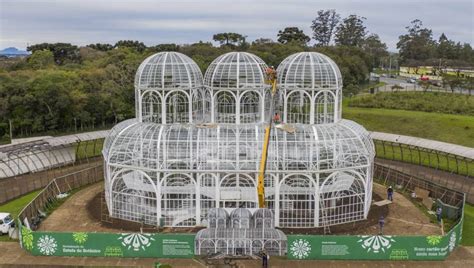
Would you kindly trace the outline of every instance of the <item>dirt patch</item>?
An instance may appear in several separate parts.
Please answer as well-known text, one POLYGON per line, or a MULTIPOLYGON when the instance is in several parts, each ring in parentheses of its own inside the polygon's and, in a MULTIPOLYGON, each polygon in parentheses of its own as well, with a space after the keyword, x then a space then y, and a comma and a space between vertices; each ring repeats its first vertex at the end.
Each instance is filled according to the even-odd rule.
MULTIPOLYGON (((140 231, 140 229, 146 232, 165 232, 194 233, 202 229, 202 227, 188 228, 157 228, 139 223, 105 217, 108 213, 103 199, 103 182, 101 182, 83 189, 72 196, 62 205, 41 223, 39 230, 58 231, 78 231, 101 232, 140 231)), ((409 200, 404 196, 396 192, 394 192, 394 203, 380 207, 372 204, 367 220, 344 224, 330 227, 331 233, 341 235, 348 234, 357 235, 378 234, 378 220, 382 214, 385 218, 384 235, 426 235, 441 234, 441 229, 436 224, 430 223, 430 219, 423 213, 409 200)), ((287 234, 323 234, 323 228, 307 228, 295 229, 283 228, 282 230, 287 234)), ((373 184, 373 201, 379 201, 386 198, 386 188, 378 184, 373 184)))
POLYGON ((133 231, 137 232, 142 230, 144 232, 178 233, 195 233, 204 228, 205 227, 186 227, 172 228, 168 227, 164 228, 160 228, 153 226, 125 220, 114 218, 107 217, 108 213, 107 207, 103 205, 105 201, 104 199, 103 190, 94 196, 92 200, 91 199, 87 205, 87 210, 89 214, 95 221, 100 222, 102 226, 112 229, 117 230, 133 231))

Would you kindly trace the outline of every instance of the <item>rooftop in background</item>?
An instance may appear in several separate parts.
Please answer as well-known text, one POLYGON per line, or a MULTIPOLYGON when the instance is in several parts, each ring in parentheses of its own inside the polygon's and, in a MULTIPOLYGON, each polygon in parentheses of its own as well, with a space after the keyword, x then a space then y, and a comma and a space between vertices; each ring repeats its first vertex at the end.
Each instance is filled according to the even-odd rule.
POLYGON ((104 138, 106 137, 109 131, 107 130, 103 130, 101 131, 89 132, 70 135, 55 137, 48 136, 42 137, 23 139, 27 141, 21 143, 17 143, 2 145, 0 147, 0 155, 3 153, 7 154, 11 152, 17 152, 23 150, 27 150, 33 147, 38 148, 39 146, 46 147, 50 147, 63 146, 75 143, 81 141, 86 141, 104 138))

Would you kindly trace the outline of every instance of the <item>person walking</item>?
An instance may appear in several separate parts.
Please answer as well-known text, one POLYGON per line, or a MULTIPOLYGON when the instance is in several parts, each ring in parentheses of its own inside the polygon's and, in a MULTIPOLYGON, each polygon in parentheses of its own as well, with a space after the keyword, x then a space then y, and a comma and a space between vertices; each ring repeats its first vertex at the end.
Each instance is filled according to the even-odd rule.
POLYGON ((268 266, 268 261, 269 257, 265 251, 263 251, 262 258, 262 268, 267 268, 268 266))
POLYGON ((388 186, 390 187, 387 189, 387 198, 388 200, 393 202, 393 190, 392 186, 388 186))
POLYGON ((442 208, 440 207, 438 207, 436 211, 436 213, 438 224, 441 224, 442 218, 442 208))
POLYGON ((381 217, 380 215, 379 222, 379 235, 383 235, 383 230, 385 222, 383 214, 381 217))

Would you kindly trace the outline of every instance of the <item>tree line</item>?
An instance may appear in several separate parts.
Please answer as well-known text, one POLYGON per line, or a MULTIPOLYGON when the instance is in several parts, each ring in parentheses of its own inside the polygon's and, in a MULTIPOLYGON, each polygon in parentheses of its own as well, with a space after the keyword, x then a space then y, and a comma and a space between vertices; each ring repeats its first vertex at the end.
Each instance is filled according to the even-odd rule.
MULTIPOLYGON (((261 57, 268 65, 276 67, 284 58, 294 53, 304 51, 316 51, 326 54, 338 64, 344 79, 344 94, 357 94, 362 84, 367 82, 370 72, 383 58, 388 56, 387 47, 376 34, 368 32, 364 24, 366 19, 355 14, 342 19, 334 10, 320 10, 312 23, 312 37, 316 44, 312 47, 308 43, 312 39, 297 27, 286 27, 277 33, 277 41, 267 38, 260 38, 248 43, 246 35, 235 33, 217 33, 211 38, 218 46, 209 41, 180 45, 171 43, 148 46, 142 42, 134 40, 121 40, 114 44, 95 43, 82 47, 67 43, 46 43, 31 45, 27 49, 33 53, 27 58, 14 61, 0 60, 0 138, 8 135, 8 121, 12 121, 14 137, 35 135, 45 133, 55 134, 65 131, 76 131, 101 127, 108 127, 120 121, 134 116, 134 75, 140 63, 151 54, 163 51, 176 51, 186 54, 196 62, 204 73, 210 63, 221 54, 233 51, 247 51, 261 57)), ((408 60, 418 53, 405 51, 419 50, 419 35, 425 38, 427 33, 418 27, 413 33, 410 28, 407 34, 399 38, 404 45, 400 50, 400 57, 408 60), (409 42, 417 42, 415 46, 409 42)), ((431 43, 437 48, 429 53, 446 52, 440 48, 441 44, 431 43)), ((456 52, 448 52, 445 57, 458 57, 456 52)))

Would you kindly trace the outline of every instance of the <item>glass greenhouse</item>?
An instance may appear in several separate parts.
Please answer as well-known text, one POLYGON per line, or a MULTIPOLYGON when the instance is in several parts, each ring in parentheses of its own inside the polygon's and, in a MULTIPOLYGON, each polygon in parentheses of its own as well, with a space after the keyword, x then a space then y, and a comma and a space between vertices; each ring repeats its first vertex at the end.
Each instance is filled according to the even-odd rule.
POLYGON ((276 254, 287 249, 281 242, 287 238, 273 227, 298 228, 323 227, 366 219, 371 202, 374 146, 366 130, 354 122, 341 119, 342 79, 337 65, 327 56, 313 52, 304 52, 291 55, 278 66, 278 99, 275 106, 281 117, 281 124, 274 125, 270 142, 265 183, 266 210, 258 210, 257 183, 265 126, 268 121, 271 99, 269 86, 265 82, 266 64, 257 56, 243 52, 233 52, 222 55, 212 62, 203 77, 198 66, 187 56, 174 52, 162 52, 149 57, 139 67, 135 78, 136 98, 136 119, 124 121, 114 127, 104 144, 106 202, 112 217, 154 225, 179 227, 206 226, 210 227, 199 233, 203 250, 225 248, 225 252, 235 253, 239 245, 228 243, 227 237, 240 237, 238 242, 247 245, 245 251, 260 248, 270 240, 268 250, 276 254))

